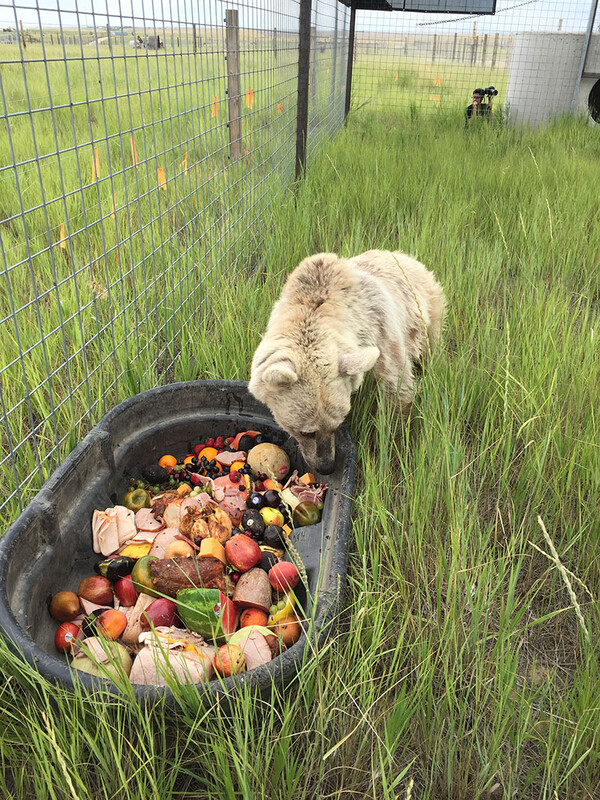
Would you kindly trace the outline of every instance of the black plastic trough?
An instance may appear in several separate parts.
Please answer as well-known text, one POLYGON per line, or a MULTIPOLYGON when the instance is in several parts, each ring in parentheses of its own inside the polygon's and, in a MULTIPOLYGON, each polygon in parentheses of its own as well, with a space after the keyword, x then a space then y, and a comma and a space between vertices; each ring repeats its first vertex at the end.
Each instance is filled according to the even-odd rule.
MULTIPOLYGON (((246 382, 218 381, 197 381, 168 385, 139 394, 119 404, 100 421, 54 473, 0 541, 0 628, 3 634, 47 679, 72 689, 74 680, 65 657, 57 653, 54 646, 55 621, 48 615, 48 598, 57 591, 76 588, 83 577, 92 574, 97 555, 92 552, 91 518, 93 510, 115 505, 125 493, 130 475, 139 476, 139 468, 168 452, 181 453, 217 432, 225 436, 249 429, 263 431, 270 440, 284 448, 290 457, 292 468, 305 469, 296 442, 276 425, 267 409, 248 393, 246 382)), ((329 485, 322 520, 318 525, 296 529, 291 538, 305 566, 309 583, 315 638, 321 642, 328 634, 339 608, 345 583, 351 509, 355 475, 355 447, 347 430, 341 428, 336 435, 336 465, 334 474, 323 478, 329 485)), ((234 678, 197 685, 205 703, 213 702, 218 694, 234 692, 244 682, 268 696, 273 680, 280 689, 294 679, 308 642, 304 635, 289 650, 266 665, 234 678)), ((137 699, 153 700, 164 694, 169 702, 174 701, 169 688, 137 685, 134 689, 137 699)), ((77 680, 89 690, 101 686, 115 692, 115 684, 80 673, 77 680)))

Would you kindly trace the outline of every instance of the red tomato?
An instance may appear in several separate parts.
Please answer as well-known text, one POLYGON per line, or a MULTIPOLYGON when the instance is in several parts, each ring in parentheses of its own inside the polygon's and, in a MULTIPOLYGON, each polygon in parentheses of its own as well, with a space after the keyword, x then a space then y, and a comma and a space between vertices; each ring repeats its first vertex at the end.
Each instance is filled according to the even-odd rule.
POLYGON ((81 632, 81 628, 72 622, 64 622, 56 629, 55 640, 55 645, 58 650, 63 653, 70 652, 73 640, 77 639, 81 632))

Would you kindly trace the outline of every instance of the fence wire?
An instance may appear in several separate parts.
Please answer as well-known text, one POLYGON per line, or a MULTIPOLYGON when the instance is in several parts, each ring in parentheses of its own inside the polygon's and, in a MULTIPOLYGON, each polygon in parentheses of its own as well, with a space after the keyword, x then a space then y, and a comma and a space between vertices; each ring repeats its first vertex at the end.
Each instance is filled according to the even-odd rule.
MULTIPOLYGON (((295 164, 299 3, 295 0, 267 0, 228 7, 219 2, 136 3, 58 2, 0 4, 0 98, 3 123, 0 135, 0 238, 2 273, 0 281, 0 380, 2 515, 7 522, 27 503, 60 461, 111 406, 139 389, 131 365, 141 366, 150 386, 171 380, 182 329, 201 312, 212 283, 224 271, 239 271, 256 262, 266 227, 265 216, 293 177, 295 164)), ((343 81, 347 10, 333 0, 323 1, 315 20, 315 45, 332 83, 318 75, 319 93, 311 97, 311 147, 334 132, 343 122, 343 81), (323 17, 328 31, 317 36, 323 17)))
MULTIPOLYGON (((112 405, 142 388, 172 380, 182 332, 193 312, 200 315, 220 275, 249 269, 259 258, 270 209, 295 176, 300 0, 254 0, 226 5, 217 0, 146 3, 124 0, 110 6, 89 0, 0 2, 0 244, 2 271, 0 282, 0 481, 0 518, 7 523, 22 509, 61 460, 112 405)), ((357 11, 351 107, 395 111, 399 121, 436 113, 462 120, 473 89, 495 86, 494 116, 531 124, 574 110, 588 114, 591 124, 600 118, 600 38, 595 6, 573 0, 498 0, 495 16, 357 11)), ((351 10, 337 0, 312 0, 308 121, 308 158, 342 126, 346 100, 351 10)))

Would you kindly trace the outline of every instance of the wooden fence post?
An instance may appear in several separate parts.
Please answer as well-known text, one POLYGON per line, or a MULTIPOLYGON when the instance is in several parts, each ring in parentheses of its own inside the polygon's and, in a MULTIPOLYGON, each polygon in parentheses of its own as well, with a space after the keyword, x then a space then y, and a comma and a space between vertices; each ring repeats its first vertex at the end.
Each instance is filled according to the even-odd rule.
POLYGON ((457 33, 454 33, 453 43, 452 52, 452 61, 454 61, 456 56, 457 37, 457 33))
POLYGON ((435 33, 433 37, 432 52, 432 62, 435 62, 436 54, 437 39, 437 35, 435 33))
POLYGON ((484 34, 483 44, 482 49, 481 62, 482 66, 485 66, 486 55, 488 38, 488 34, 484 34))
POLYGON ((192 24, 193 40, 193 49, 194 55, 197 51, 197 45, 196 28, 196 24, 194 23, 192 24))
POLYGON ((239 34, 238 9, 227 9, 226 14, 226 39, 228 86, 229 129, 232 161, 237 161, 242 155, 241 127, 241 93, 239 34))
POLYGON ((499 42, 499 33, 495 33, 493 52, 492 56, 491 67, 494 68, 496 64, 497 55, 499 42))
POLYGON ((277 60, 277 28, 274 28, 273 31, 272 47, 274 59, 275 63, 277 60))
POLYGON ((299 27, 298 62, 297 116, 295 176, 296 181, 302 176, 306 162, 308 126, 309 82, 312 32, 311 27, 311 18, 312 4, 311 0, 300 0, 299 27))
POLYGON ((26 43, 22 20, 19 20, 22 43, 23 48, 26 49, 26 43))

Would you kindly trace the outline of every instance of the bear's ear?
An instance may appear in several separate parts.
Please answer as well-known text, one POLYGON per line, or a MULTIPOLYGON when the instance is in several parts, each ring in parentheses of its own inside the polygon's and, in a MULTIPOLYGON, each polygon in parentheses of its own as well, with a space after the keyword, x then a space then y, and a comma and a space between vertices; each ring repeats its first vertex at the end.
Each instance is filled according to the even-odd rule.
POLYGON ((352 352, 340 354, 339 359, 339 372, 343 377, 344 375, 351 376, 366 372, 374 366, 380 354, 379 349, 374 346, 361 348, 352 352))
POLYGON ((293 384, 298 380, 298 376, 296 372, 294 363, 289 358, 269 365, 264 371, 262 377, 263 382, 274 387, 281 387, 293 384))

